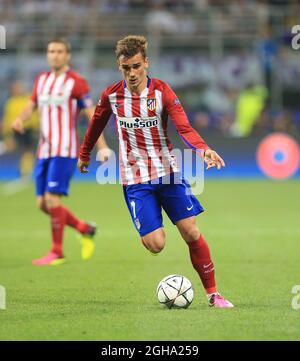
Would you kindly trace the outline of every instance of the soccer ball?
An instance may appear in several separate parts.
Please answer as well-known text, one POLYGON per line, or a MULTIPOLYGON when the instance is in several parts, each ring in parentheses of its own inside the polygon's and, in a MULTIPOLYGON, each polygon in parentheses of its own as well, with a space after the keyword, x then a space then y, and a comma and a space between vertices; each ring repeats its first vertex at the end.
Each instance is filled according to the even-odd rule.
POLYGON ((190 281, 185 277, 181 275, 169 275, 162 279, 159 283, 156 292, 157 297, 159 302, 169 308, 188 308, 193 301, 194 293, 193 287, 190 281))

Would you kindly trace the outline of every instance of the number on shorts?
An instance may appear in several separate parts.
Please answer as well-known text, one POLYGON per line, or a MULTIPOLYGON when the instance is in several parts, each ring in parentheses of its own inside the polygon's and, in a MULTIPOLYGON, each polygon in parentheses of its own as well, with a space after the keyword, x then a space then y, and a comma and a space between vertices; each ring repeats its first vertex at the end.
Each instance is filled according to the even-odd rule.
POLYGON ((131 204, 130 202, 133 212, 134 218, 136 218, 135 202, 136 201, 131 201, 131 204))

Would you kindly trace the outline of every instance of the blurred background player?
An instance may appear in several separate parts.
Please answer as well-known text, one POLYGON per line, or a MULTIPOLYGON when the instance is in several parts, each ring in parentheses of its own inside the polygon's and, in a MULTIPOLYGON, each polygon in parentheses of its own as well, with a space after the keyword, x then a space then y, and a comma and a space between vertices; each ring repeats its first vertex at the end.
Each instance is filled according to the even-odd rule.
POLYGON ((34 162, 34 149, 39 127, 39 120, 37 111, 33 112, 24 125, 24 131, 22 134, 13 131, 12 126, 13 123, 16 118, 24 108, 30 99, 30 94, 26 93, 24 86, 21 81, 16 81, 11 84, 10 95, 5 104, 3 116, 3 128, 2 130, 4 139, 5 149, 6 152, 13 152, 20 146, 21 155, 19 165, 19 170, 20 176, 24 178, 32 173, 34 162))
MULTIPOLYGON (((35 265, 56 265, 64 263, 63 244, 64 225, 69 225, 82 234, 82 259, 89 259, 94 251, 94 244, 92 240, 96 230, 95 224, 88 223, 78 218, 66 207, 61 203, 61 197, 68 195, 70 181, 76 168, 78 146, 77 129, 77 116, 80 110, 84 110, 87 118, 91 119, 94 109, 92 100, 89 94, 90 90, 87 81, 69 67, 71 53, 70 44, 65 39, 57 38, 48 42, 47 57, 51 70, 43 72, 36 78, 31 98, 22 112, 15 120, 13 124, 13 129, 22 134, 26 120, 30 118, 35 108, 38 108, 40 115, 40 139, 37 152, 37 159, 34 172, 38 208, 50 216, 52 232, 52 248, 45 256, 31 261, 35 265)), ((99 147, 107 149, 104 137, 99 142, 99 147)))
POLYGON ((225 166, 223 159, 213 150, 209 147, 191 125, 176 95, 167 83, 147 76, 148 63, 147 50, 147 39, 143 36, 129 36, 117 41, 116 55, 119 67, 124 79, 106 88, 102 94, 80 150, 78 166, 81 172, 86 172, 90 161, 90 154, 93 147, 108 121, 112 112, 116 115, 120 147, 120 153, 121 175, 125 199, 134 224, 141 237, 142 242, 146 249, 155 254, 161 252, 165 245, 165 235, 162 219, 162 209, 164 209, 171 221, 175 225, 188 246, 192 263, 199 276, 206 291, 210 306, 221 308, 232 308, 232 304, 219 294, 216 285, 214 274, 214 265, 212 261, 208 244, 196 225, 196 215, 202 213, 203 209, 196 197, 192 194, 189 183, 183 178, 171 152, 173 148, 167 133, 168 117, 169 115, 184 143, 204 158, 208 169, 215 166, 219 169, 225 166))

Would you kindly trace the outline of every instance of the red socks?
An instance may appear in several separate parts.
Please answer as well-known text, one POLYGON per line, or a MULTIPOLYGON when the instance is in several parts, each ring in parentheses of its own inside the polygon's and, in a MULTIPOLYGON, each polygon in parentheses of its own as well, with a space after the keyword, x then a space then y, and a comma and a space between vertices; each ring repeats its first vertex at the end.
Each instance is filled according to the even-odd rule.
POLYGON ((81 233, 87 233, 89 230, 89 225, 86 223, 80 220, 67 208, 61 205, 53 208, 49 209, 50 219, 51 217, 52 237, 52 249, 51 251, 57 254, 61 257, 63 257, 63 252, 62 248, 63 240, 63 233, 65 224, 69 225, 77 230, 81 233))
POLYGON ((211 259, 209 248, 207 243, 202 235, 200 235, 199 239, 194 242, 187 243, 189 247, 191 261, 195 270, 196 270, 199 275, 203 285, 208 295, 212 293, 217 292, 215 279, 214 274, 214 265, 211 259))
POLYGON ((64 209, 65 215, 65 223, 70 226, 74 228, 80 232, 81 233, 88 233, 90 226, 86 223, 80 220, 67 208, 63 206, 60 206, 64 209))
POLYGON ((63 234, 65 222, 65 214, 64 210, 62 206, 57 206, 59 207, 54 207, 49 209, 50 217, 51 217, 52 237, 52 247, 51 251, 55 253, 60 257, 63 257, 62 242, 63 244, 63 234))

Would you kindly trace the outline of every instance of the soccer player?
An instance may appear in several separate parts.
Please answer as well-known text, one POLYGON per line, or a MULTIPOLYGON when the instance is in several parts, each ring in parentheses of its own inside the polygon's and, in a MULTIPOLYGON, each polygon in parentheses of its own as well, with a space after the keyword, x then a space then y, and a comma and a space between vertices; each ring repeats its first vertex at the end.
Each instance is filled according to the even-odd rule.
MULTIPOLYGON (((88 223, 80 219, 61 203, 62 196, 67 196, 70 182, 76 168, 78 152, 77 117, 80 110, 82 109, 90 121, 94 112, 94 108, 87 81, 80 75, 70 68, 69 63, 71 56, 71 48, 67 40, 59 38, 49 41, 47 48, 47 59, 51 70, 43 72, 36 78, 31 98, 22 112, 15 120, 12 128, 19 133, 24 133, 24 123, 32 114, 35 108, 38 108, 40 115, 40 138, 37 153, 37 159, 34 171, 36 188, 37 202, 39 209, 50 216, 52 232, 52 248, 45 256, 31 261, 35 265, 57 265, 65 262, 63 250, 63 234, 65 225, 73 227, 81 234, 82 252, 82 259, 89 259, 94 252, 95 246, 93 240, 96 230, 96 224, 88 223)), ((99 148, 108 149, 102 136, 99 140, 99 148)), ((107 158, 107 154, 102 153, 103 158, 107 158)))
POLYGON ((191 261, 201 280, 207 294, 209 305, 220 308, 228 308, 234 306, 217 291, 214 273, 214 266, 206 240, 196 224, 196 216, 204 210, 197 199, 191 192, 190 186, 186 180, 182 177, 171 153, 172 147, 167 134, 167 124, 169 115, 184 142, 203 157, 208 169, 215 166, 219 169, 225 165, 223 160, 214 150, 210 149, 197 132, 192 128, 184 111, 176 95, 167 83, 147 76, 148 63, 147 52, 147 40, 142 36, 128 36, 118 41, 116 49, 116 55, 119 67, 124 79, 106 88, 102 94, 80 149, 78 167, 82 173, 87 172, 90 160, 90 154, 93 147, 108 121, 111 113, 115 114, 119 137, 121 174, 125 200, 136 228, 140 235, 143 245, 151 252, 155 254, 160 252, 164 247, 166 238, 162 221, 162 207, 178 229, 182 237, 188 245, 191 261))

